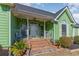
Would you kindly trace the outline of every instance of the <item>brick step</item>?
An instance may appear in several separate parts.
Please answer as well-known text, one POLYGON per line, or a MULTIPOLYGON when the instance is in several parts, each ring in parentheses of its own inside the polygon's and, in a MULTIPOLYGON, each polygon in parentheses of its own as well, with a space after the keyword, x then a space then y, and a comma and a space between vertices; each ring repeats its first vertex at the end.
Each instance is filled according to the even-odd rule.
POLYGON ((39 53, 43 53, 51 51, 54 51, 56 48, 56 46, 52 45, 51 41, 49 40, 51 39, 34 39, 36 40, 32 39, 30 39, 26 41, 29 45, 31 49, 30 55, 39 54, 39 53))
POLYGON ((36 45, 49 45, 49 43, 31 43, 29 44, 36 45))
POLYGON ((40 45, 41 44, 50 44, 48 42, 44 42, 38 41, 40 42, 30 42, 30 44, 36 45, 36 44, 40 45))
POLYGON ((31 46, 35 45, 39 46, 40 45, 48 45, 50 44, 46 42, 42 43, 41 42, 39 43, 29 43, 33 45, 31 46))
MULTIPOLYGON (((32 50, 36 50, 43 49, 50 48, 50 46, 43 46, 45 47, 41 47, 37 48, 39 47, 32 48, 32 50)), ((52 47, 51 46, 51 48, 52 48, 52 47)))
POLYGON ((42 43, 38 44, 39 43, 35 44, 32 44, 31 42, 31 46, 32 48, 39 47, 37 48, 41 47, 41 48, 45 46, 49 46, 49 44, 47 43, 40 44, 42 43))
POLYGON ((56 50, 57 49, 55 49, 48 47, 49 48, 45 48, 33 50, 32 48, 30 56, 31 55, 36 55, 42 53, 52 52, 56 50))
POLYGON ((44 43, 48 44, 48 42, 44 42, 38 41, 40 42, 30 42, 30 44, 46 44, 44 43))
POLYGON ((45 40, 46 39, 34 40, 31 39, 27 41, 29 45, 33 48, 38 47, 38 48, 41 47, 47 46, 51 46, 52 44, 49 39, 48 41, 47 39, 45 40))
POLYGON ((32 50, 42 49, 47 48, 58 48, 56 46, 52 45, 48 46, 50 45, 46 46, 42 46, 41 48, 41 45, 38 49, 38 47, 32 47, 32 50))
POLYGON ((34 46, 30 47, 33 49, 34 48, 43 48, 47 46, 50 46, 48 45, 44 46, 34 46))

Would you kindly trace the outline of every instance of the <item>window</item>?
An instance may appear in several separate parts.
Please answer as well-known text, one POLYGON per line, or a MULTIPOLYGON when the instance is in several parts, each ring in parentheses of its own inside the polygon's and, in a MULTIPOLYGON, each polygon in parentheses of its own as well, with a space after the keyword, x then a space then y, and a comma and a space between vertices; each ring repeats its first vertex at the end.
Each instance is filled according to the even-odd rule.
POLYGON ((62 24, 62 36, 66 36, 67 32, 66 24, 62 24))

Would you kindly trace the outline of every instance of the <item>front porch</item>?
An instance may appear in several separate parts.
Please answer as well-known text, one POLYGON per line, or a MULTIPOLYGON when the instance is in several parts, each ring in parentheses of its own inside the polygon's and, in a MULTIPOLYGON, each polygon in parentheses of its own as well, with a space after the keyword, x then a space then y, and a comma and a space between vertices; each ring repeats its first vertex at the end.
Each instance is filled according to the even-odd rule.
POLYGON ((52 51, 52 48, 57 48, 53 46, 55 45, 51 45, 53 44, 49 41, 53 38, 53 23, 48 19, 33 17, 29 16, 29 17, 26 15, 18 13, 13 13, 13 17, 14 23, 13 28, 12 26, 13 30, 12 28, 13 32, 12 33, 14 34, 12 34, 14 38, 15 36, 15 40, 13 41, 17 41, 19 39, 23 39, 24 43, 26 40, 26 44, 27 42, 28 44, 32 50, 31 51, 30 55, 33 55, 41 52, 42 53, 43 53, 45 49, 48 53, 48 51, 52 51), (41 49, 42 48, 44 49, 41 49))
POLYGON ((16 26, 16 30, 17 28, 16 34, 16 38, 18 33, 20 37, 21 35, 21 38, 25 38, 23 37, 27 38, 25 37, 29 38, 34 37, 32 38, 39 37, 40 38, 41 37, 45 38, 49 36, 47 36, 46 26, 46 22, 44 21, 45 22, 40 21, 33 19, 35 20, 25 19, 17 18, 16 23, 17 21, 16 26))
POLYGON ((27 38, 27 40, 30 38, 44 38, 44 39, 48 38, 52 39, 53 37, 53 24, 50 19, 46 18, 48 17, 44 18, 40 16, 39 17, 34 15, 35 16, 26 14, 22 11, 18 12, 17 11, 13 11, 12 14, 14 15, 12 15, 14 22, 14 27, 13 25, 14 28, 12 29, 16 30, 12 32, 15 32, 14 36, 15 34, 15 39, 20 39, 27 38))

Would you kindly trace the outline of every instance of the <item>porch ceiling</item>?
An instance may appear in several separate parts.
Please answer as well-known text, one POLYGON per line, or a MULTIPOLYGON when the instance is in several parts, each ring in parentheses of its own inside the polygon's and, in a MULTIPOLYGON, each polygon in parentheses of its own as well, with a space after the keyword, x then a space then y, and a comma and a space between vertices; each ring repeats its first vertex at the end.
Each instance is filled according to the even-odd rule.
POLYGON ((35 13, 26 11, 21 10, 17 9, 12 9, 13 14, 18 17, 23 18, 27 18, 32 19, 36 18, 42 20, 47 20, 45 21, 49 20, 53 20, 53 17, 52 17, 45 15, 35 13))
POLYGON ((54 14, 47 11, 42 10, 31 7, 19 4, 15 4, 17 5, 13 8, 12 7, 12 11, 16 16, 26 18, 36 18, 42 20, 49 20, 53 21, 54 19, 54 14))

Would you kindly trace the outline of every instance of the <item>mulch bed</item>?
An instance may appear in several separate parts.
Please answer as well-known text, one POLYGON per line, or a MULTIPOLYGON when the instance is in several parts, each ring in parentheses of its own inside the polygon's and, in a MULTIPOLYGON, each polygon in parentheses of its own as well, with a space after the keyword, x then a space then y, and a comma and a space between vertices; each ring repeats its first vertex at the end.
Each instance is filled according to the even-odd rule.
POLYGON ((9 54, 9 50, 7 49, 0 49, 0 56, 8 56, 9 54))

